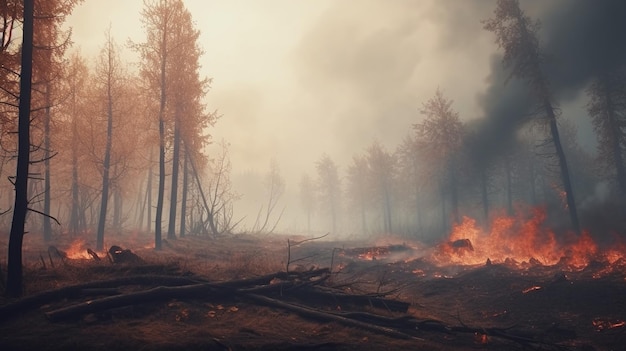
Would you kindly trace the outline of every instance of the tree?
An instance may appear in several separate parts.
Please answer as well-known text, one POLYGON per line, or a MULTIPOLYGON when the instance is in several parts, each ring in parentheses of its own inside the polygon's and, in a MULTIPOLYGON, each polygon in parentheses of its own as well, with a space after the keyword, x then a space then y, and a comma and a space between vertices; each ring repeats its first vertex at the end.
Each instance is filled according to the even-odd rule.
MULTIPOLYGON (((148 90, 158 92, 158 97, 154 95, 154 100, 158 102, 159 168, 158 189, 155 220, 155 250, 161 250, 162 225, 165 185, 165 160, 167 131, 171 128, 174 132, 175 157, 173 174, 177 178, 179 165, 180 143, 184 141, 188 156, 192 147, 202 148, 202 142, 196 142, 182 130, 184 125, 193 125, 194 131, 214 122, 216 118, 215 114, 205 114, 200 100, 206 92, 210 80, 198 80, 198 58, 201 52, 195 43, 200 33, 192 27, 191 16, 181 0, 155 0, 143 2, 142 21, 146 30, 147 41, 133 46, 141 54, 141 75, 145 82, 148 90), (185 114, 189 119, 183 121, 179 119, 185 114)), ((173 237, 176 213, 175 207, 170 213, 170 226, 168 230, 168 237, 173 237)), ((176 206, 177 179, 173 178, 172 201, 170 207, 176 206)), ((205 135, 200 132, 193 136, 205 135)))
POLYGON ((15 199, 12 224, 9 241, 6 294, 11 297, 19 297, 22 293, 22 247, 26 214, 28 210, 28 185, 30 154, 30 114, 32 67, 34 0, 24 0, 23 19, 23 30, 20 83, 18 134, 18 153, 17 168, 15 180, 15 199))
POLYGON ((458 153, 461 147, 464 133, 463 126, 459 118, 459 114, 451 108, 453 101, 446 99, 440 89, 437 89, 434 97, 423 104, 420 113, 425 117, 421 122, 413 125, 419 147, 427 157, 427 163, 433 167, 434 175, 439 177, 441 197, 443 229, 446 230, 445 194, 449 191, 452 211, 452 217, 455 223, 460 223, 457 182, 458 153))
POLYGON ((50 0, 46 1, 39 1, 36 8, 33 32, 34 49, 33 54, 33 91, 39 94, 33 95, 33 114, 43 122, 43 134, 41 140, 43 154, 40 158, 43 162, 44 199, 43 204, 43 233, 44 241, 49 241, 51 237, 51 218, 49 214, 51 207, 51 167, 50 163, 53 156, 51 138, 52 108, 59 103, 55 100, 60 100, 57 91, 60 84, 63 72, 64 55, 66 50, 70 45, 70 32, 62 31, 61 26, 66 18, 72 11, 78 0, 50 0))
POLYGON ((357 210, 360 216, 361 227, 361 231, 364 236, 367 232, 367 210, 370 204, 371 193, 367 175, 368 173, 368 161, 366 157, 358 155, 353 156, 352 162, 347 169, 347 189, 346 194, 350 203, 349 207, 357 210))
POLYGON ((255 223, 253 227, 253 232, 262 233, 272 233, 275 229, 283 215, 284 207, 281 211, 275 221, 270 226, 270 219, 285 191, 285 182, 280 172, 280 168, 276 160, 272 159, 270 162, 270 169, 265 177, 265 186, 266 190, 267 204, 259 209, 255 223))
POLYGON ((330 215, 332 232, 336 234, 340 205, 341 184, 338 172, 338 167, 328 154, 323 154, 320 160, 316 163, 317 177, 316 187, 320 205, 325 207, 325 211, 330 215))
POLYGON ((217 158, 209 165, 212 175, 209 182, 208 193, 209 191, 209 208, 208 217, 211 230, 215 236, 230 232, 234 229, 237 223, 232 223, 233 209, 233 202, 238 199, 238 194, 232 189, 232 185, 230 177, 232 167, 231 164, 228 151, 228 144, 223 140, 220 145, 221 151, 217 158))
POLYGON ((589 101, 587 105, 587 110, 592 121, 594 129, 598 139, 598 156, 600 160, 610 172, 614 174, 614 178, 617 182, 623 211, 626 211, 626 169, 624 163, 624 149, 626 145, 626 75, 623 69, 616 72, 605 72, 594 80, 587 90, 589 101))
POLYGON ((373 191, 373 198, 381 205, 383 222, 383 229, 384 233, 388 234, 392 233, 392 189, 396 176, 396 161, 395 157, 384 149, 378 142, 374 142, 367 150, 367 157, 366 155, 368 173, 366 173, 368 177, 370 187, 373 191))
POLYGON ((119 55, 109 29, 105 45, 100 54, 96 75, 96 80, 98 84, 98 88, 104 96, 104 109, 103 113, 106 117, 106 138, 102 168, 102 186, 100 212, 97 231, 97 250, 102 250, 104 246, 104 234, 109 196, 111 157, 113 134, 113 115, 119 100, 121 91, 119 89, 122 84, 123 74, 120 62, 119 55))
POLYGON ((89 74, 87 66, 80 54, 74 53, 70 58, 67 68, 66 79, 68 98, 65 108, 70 120, 70 131, 64 136, 69 139, 66 144, 71 149, 71 198, 69 228, 71 233, 75 234, 84 227, 85 223, 80 220, 81 216, 80 205, 79 160, 79 121, 82 109, 81 100, 85 102, 84 91, 86 88, 85 84, 89 74))
POLYGON ((503 65, 511 69, 511 76, 524 80, 534 94, 540 107, 544 112, 546 116, 544 120, 549 126, 551 141, 554 146, 560 170, 561 179, 564 187, 571 224, 575 232, 580 233, 580 228, 574 195, 565 153, 561 144, 556 113, 547 78, 542 70, 543 56, 539 46, 538 33, 540 23, 532 21, 520 8, 518 0, 498 0, 494 13, 495 17, 483 21, 485 29, 492 32, 496 35, 496 42, 500 48, 504 49, 503 65))

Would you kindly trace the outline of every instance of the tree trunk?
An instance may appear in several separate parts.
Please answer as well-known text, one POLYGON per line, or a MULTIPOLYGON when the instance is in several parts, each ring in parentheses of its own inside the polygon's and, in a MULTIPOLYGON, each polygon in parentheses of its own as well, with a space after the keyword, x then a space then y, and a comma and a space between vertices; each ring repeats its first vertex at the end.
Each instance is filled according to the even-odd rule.
POLYGON ((549 100, 547 98, 544 102, 544 107, 549 119, 550 130, 558 159, 560 168, 562 181, 566 195, 567 205, 573 230, 578 234, 580 234, 580 226, 572 187, 566 158, 561 144, 556 118, 553 107, 549 100))
POLYGON ((153 150, 151 148, 150 155, 150 165, 148 173, 148 178, 146 190, 147 202, 147 222, 146 224, 148 232, 151 228, 152 222, 152 180, 153 175, 152 168, 152 152, 153 150))
POLYGON ((178 117, 178 111, 175 119, 173 152, 172 165, 171 191, 170 200, 170 210, 169 217, 167 238, 171 240, 176 239, 175 229, 176 221, 177 198, 178 188, 178 180, 180 157, 180 131, 178 117))
MULTIPOLYGON (((77 148, 78 138, 78 130, 77 126, 76 117, 73 113, 72 120, 72 183, 71 187, 72 197, 71 213, 70 218, 70 231, 74 236, 79 230, 79 195, 78 172, 78 152, 77 148)), ((73 97, 75 101, 75 96, 73 96, 73 97)), ((76 101, 73 102, 75 105, 76 101)))
MULTIPOLYGON (((109 77, 109 82, 107 82, 107 97, 108 101, 107 120, 107 131, 105 151, 103 166, 102 188, 100 212, 97 233, 97 240, 96 247, 98 251, 102 251, 104 247, 104 234, 109 194, 109 188, 110 184, 109 177, 110 164, 112 140, 112 123, 113 115, 112 96, 110 76, 109 77)), ((110 51, 108 55, 113 55, 110 51)))
POLYGON ((159 179, 157 200, 155 222, 155 250, 161 250, 162 246, 162 219, 164 199, 165 175, 165 125, 164 125, 166 101, 166 73, 167 51, 167 24, 166 22, 162 32, 161 50, 160 87, 159 129, 159 179))
POLYGON ((179 235, 181 238, 186 236, 186 217, 188 189, 188 157, 186 154, 186 148, 184 153, 183 151, 183 184, 181 204, 180 223, 180 230, 179 235))
POLYGON ((46 82, 45 91, 45 103, 44 126, 44 207, 43 212, 46 216, 43 216, 43 234, 44 242, 49 242, 51 239, 51 220, 49 216, 51 203, 50 192, 51 188, 50 181, 50 168, 51 146, 50 133, 51 111, 51 106, 50 91, 51 87, 49 82, 46 82))
POLYGON ((22 293, 22 247, 26 214, 28 210, 28 201, 27 197, 30 150, 30 114, 33 44, 33 24, 34 0, 24 0, 24 11, 22 55, 21 60, 19 113, 18 126, 18 155, 15 184, 15 198, 13 216, 8 248, 8 260, 6 294, 11 297, 19 297, 22 293))

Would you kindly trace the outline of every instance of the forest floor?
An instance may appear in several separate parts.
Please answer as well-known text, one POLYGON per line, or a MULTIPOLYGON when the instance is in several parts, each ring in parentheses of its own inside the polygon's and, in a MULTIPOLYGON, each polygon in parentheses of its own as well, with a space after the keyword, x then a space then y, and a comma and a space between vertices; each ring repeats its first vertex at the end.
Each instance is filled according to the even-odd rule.
MULTIPOLYGON (((240 296, 183 296, 162 301, 147 301, 61 321, 53 321, 46 317, 46 312, 95 298, 91 296, 62 297, 33 308, 24 308, 10 317, 0 315, 0 350, 304 350, 579 350, 622 350, 626 342, 626 264, 620 260, 612 265, 596 262, 581 270, 572 271, 560 266, 498 264, 475 266, 439 266, 426 259, 433 249, 391 238, 374 242, 310 241, 288 248, 287 237, 236 235, 216 239, 189 237, 165 242, 162 251, 156 253, 151 247, 151 236, 136 233, 123 236, 110 235, 106 242, 129 249, 143 259, 143 263, 114 264, 105 258, 98 262, 91 258, 61 259, 48 254, 48 247, 38 243, 40 238, 27 238, 25 245, 25 296, 87 282, 143 275, 186 277, 212 282, 222 282, 254 277, 286 270, 289 255, 290 270, 301 271, 322 267, 331 268, 330 278, 322 283, 350 294, 388 293, 387 298, 410 303, 410 308, 404 314, 370 306, 360 307, 358 311, 389 317, 409 316, 416 320, 431 321, 447 328, 412 330, 408 339, 385 335, 334 321, 329 322, 301 316, 291 311, 250 301, 240 296)), ((88 241, 72 245, 72 239, 66 237, 55 246, 73 256, 69 249, 92 247, 88 241)), ((313 306, 322 311, 349 311, 348 303, 313 306)), ((0 262, 6 262, 6 238, 0 241, 0 262)), ((0 310, 17 302, 0 296, 0 310)), ((130 285, 123 292, 131 292, 141 287, 130 285)), ((305 238, 290 237, 291 243, 305 238)), ((7 276, 2 264, 2 277, 7 276)))

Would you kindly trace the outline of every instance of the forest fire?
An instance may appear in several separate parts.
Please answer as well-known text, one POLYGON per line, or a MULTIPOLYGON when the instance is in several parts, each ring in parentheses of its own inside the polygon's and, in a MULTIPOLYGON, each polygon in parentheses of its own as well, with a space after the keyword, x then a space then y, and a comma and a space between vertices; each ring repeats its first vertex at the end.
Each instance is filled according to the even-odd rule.
POLYGON ((502 216, 494 218, 487 229, 481 228, 474 219, 465 216, 462 222, 454 227, 447 243, 440 245, 434 259, 440 264, 449 264, 472 265, 483 264, 487 262, 538 265, 550 265, 561 264, 571 269, 581 269, 587 266, 591 261, 595 260, 612 264, 619 261, 624 257, 624 252, 619 248, 605 251, 601 251, 589 233, 585 231, 579 236, 570 233, 566 238, 561 239, 550 229, 545 226, 546 213, 544 208, 534 208, 527 218, 522 217, 502 216))

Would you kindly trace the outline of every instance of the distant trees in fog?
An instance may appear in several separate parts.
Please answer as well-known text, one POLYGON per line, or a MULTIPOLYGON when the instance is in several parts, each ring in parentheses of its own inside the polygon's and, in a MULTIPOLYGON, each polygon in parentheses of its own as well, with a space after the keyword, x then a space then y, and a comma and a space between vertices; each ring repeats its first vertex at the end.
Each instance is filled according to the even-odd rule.
POLYGON ((607 173, 611 175, 618 185, 620 194, 622 213, 626 213, 626 166, 624 162, 624 154, 626 146, 626 74, 623 67, 620 71, 605 72, 600 76, 595 78, 587 90, 589 101, 587 108, 589 115, 592 120, 595 132, 598 137, 598 150, 599 158, 607 173))

